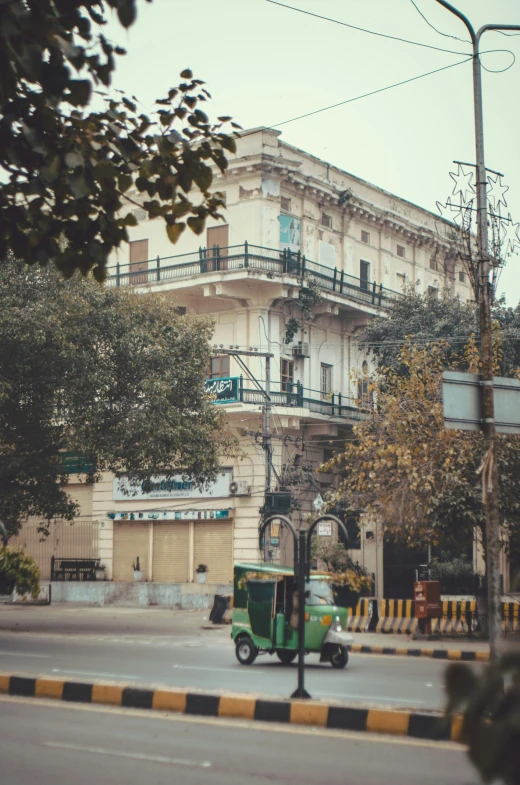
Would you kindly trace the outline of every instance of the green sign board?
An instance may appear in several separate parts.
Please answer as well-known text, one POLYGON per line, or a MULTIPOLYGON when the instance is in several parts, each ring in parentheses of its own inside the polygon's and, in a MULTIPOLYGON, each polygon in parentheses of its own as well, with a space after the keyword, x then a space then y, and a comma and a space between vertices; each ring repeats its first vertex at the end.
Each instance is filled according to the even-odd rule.
POLYGON ((215 398, 213 402, 214 404, 234 403, 239 401, 239 381, 238 377, 234 377, 230 378, 219 378, 205 381, 205 392, 215 398))

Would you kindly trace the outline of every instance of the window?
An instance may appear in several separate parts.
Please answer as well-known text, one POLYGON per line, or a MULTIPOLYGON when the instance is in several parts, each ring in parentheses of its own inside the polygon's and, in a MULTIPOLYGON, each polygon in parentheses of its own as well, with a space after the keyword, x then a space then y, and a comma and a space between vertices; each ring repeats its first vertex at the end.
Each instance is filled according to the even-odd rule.
POLYGON ((406 254, 406 250, 404 246, 398 244, 397 247, 397 256, 403 258, 405 258, 406 254))
POLYGON ((281 392, 292 392, 294 381, 294 365, 293 361, 281 358, 281 392))
POLYGON ((281 196, 281 209, 290 212, 291 210, 291 199, 288 197, 281 196))
POLYGON ((370 263, 366 261, 360 260, 360 288, 363 290, 368 291, 369 287, 370 269, 370 263))
POLYGON ((464 283, 465 283, 466 279, 465 278, 465 272, 460 270, 458 274, 459 282, 464 283))
POLYGON ((225 378, 229 377, 230 369, 230 360, 229 355, 225 355, 221 356, 216 356, 211 358, 210 362, 209 379, 221 378, 225 378))
POLYGON ((429 262, 429 266, 431 270, 437 272, 438 270, 438 265, 437 260, 433 257, 431 257, 429 262))
POLYGON ((324 213, 322 213, 321 218, 321 224, 327 228, 331 228, 332 224, 332 220, 330 216, 324 213))
POLYGON ((325 399, 329 397, 332 391, 332 366, 327 364, 321 363, 321 389, 322 399, 325 399))
POLYGON ((367 361, 365 360, 362 365, 362 375, 358 380, 358 405, 363 408, 372 408, 373 394, 369 387, 369 377, 368 379, 369 370, 367 361))
POLYGON ((437 298, 438 296, 438 290, 437 288, 432 286, 428 286, 427 295, 429 297, 433 298, 437 298))
POLYGON ((370 235, 368 231, 362 230, 361 233, 361 240, 363 243, 370 244, 370 235))

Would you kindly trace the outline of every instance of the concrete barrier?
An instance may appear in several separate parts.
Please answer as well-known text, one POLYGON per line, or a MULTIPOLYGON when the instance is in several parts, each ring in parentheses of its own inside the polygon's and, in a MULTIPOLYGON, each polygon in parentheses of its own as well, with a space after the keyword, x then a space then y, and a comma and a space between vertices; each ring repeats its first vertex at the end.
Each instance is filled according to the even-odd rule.
POLYGON ((387 599, 389 600, 382 600, 379 609, 379 620, 375 632, 398 634, 412 634, 417 629, 418 621, 414 616, 414 604, 413 600, 387 599))
POLYGON ((347 630, 355 632, 365 632, 369 631, 374 614, 375 609, 377 609, 377 600, 362 598, 359 601, 356 607, 347 609, 347 630))
POLYGON ((221 595, 229 594, 232 590, 231 584, 204 584, 192 583, 172 584, 149 582, 140 583, 101 581, 58 581, 52 583, 52 603, 79 603, 100 606, 110 605, 134 607, 167 607, 186 610, 203 610, 211 608, 216 594, 221 595))

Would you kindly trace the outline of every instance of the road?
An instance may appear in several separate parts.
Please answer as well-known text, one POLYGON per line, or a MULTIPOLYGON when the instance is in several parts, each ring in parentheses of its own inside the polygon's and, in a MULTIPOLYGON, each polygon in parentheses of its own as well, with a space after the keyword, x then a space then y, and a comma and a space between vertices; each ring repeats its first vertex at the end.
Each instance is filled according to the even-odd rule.
POLYGON ((476 785, 478 779, 461 747, 454 744, 438 743, 290 727, 241 724, 226 721, 95 707, 75 706, 4 697, 0 699, 0 762, 2 785, 22 785, 27 782, 48 785, 72 782, 76 785, 90 785, 97 780, 107 785, 140 785, 147 782, 159 785, 178 783, 185 785, 291 785, 295 782, 304 785, 339 782, 343 785, 387 785, 394 782, 406 785, 476 785))
MULTIPOLYGON (((111 635, 106 633, 82 635, 0 632, 0 671, 13 673, 48 674, 71 679, 106 680, 160 684, 218 691, 259 693, 287 698, 296 686, 296 664, 283 667, 275 656, 261 655, 251 667, 239 665, 236 660, 229 627, 202 630, 198 629, 176 635, 111 635)), ((443 673, 447 663, 425 659, 409 659, 394 656, 353 655, 346 670, 333 670, 329 664, 319 664, 317 654, 306 657, 306 686, 313 697, 336 700, 346 703, 420 710, 439 709, 443 706, 443 673)))

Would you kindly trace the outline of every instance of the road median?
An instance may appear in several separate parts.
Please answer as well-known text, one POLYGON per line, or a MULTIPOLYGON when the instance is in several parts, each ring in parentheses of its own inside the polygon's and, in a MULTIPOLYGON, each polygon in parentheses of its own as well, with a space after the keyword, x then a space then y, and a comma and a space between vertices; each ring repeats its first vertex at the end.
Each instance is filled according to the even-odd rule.
POLYGON ((331 701, 311 701, 274 699, 264 696, 228 693, 223 694, 163 687, 145 687, 109 682, 93 682, 81 680, 66 680, 43 675, 36 677, 24 674, 0 673, 0 694, 22 697, 44 698, 68 702, 106 705, 151 710, 176 712, 180 714, 241 719, 312 726, 350 731, 381 733, 429 740, 460 741, 461 718, 448 719, 438 712, 421 712, 345 705, 331 701))

